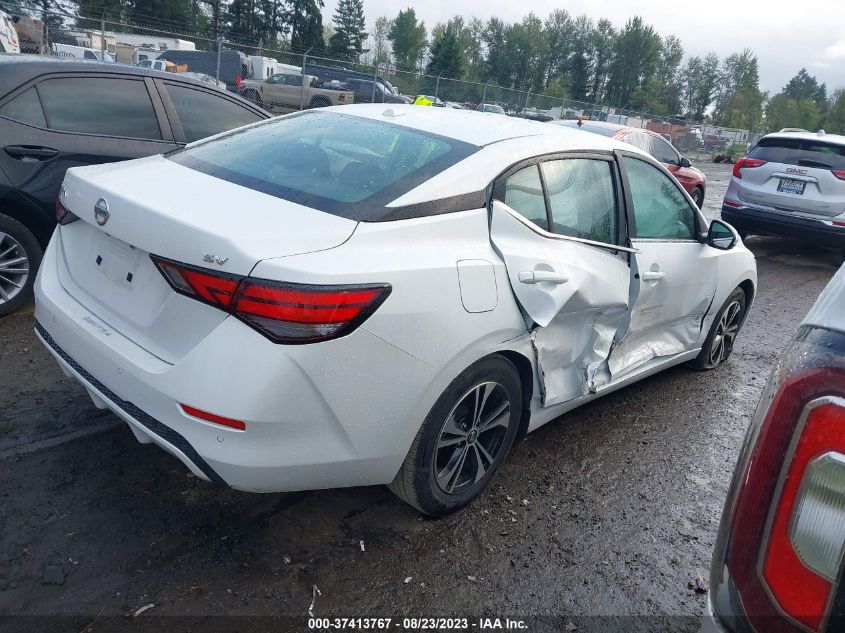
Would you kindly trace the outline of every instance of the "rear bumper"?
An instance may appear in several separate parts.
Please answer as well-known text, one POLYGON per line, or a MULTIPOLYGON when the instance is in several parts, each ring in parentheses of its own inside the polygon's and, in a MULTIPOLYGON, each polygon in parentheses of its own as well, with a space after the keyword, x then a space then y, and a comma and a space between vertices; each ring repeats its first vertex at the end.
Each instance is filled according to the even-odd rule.
POLYGON ((226 319, 175 364, 165 362, 133 342, 90 311, 64 289, 57 273, 58 260, 55 239, 46 251, 35 285, 37 334, 64 370, 84 386, 98 407, 107 408, 127 422, 140 442, 152 442, 177 457, 198 477, 249 492, 275 492, 389 483, 397 472, 432 402, 426 387, 445 379, 435 369, 362 329, 334 341, 302 346, 277 346, 235 319, 226 319), (180 407, 181 403, 246 423, 245 431, 228 428, 187 415, 180 407))
POLYGON ((734 226, 737 230, 758 233, 780 235, 810 240, 822 245, 837 247, 845 247, 845 226, 841 227, 836 226, 822 220, 816 220, 763 210, 745 206, 739 207, 734 207, 723 205, 721 213, 722 219, 734 226))

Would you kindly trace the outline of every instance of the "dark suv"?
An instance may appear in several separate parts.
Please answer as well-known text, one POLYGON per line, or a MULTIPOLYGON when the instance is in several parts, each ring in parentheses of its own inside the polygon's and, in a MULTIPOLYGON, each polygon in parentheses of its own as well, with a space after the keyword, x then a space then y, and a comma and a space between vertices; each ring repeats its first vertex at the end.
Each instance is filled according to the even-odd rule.
POLYGON ((204 137, 272 117, 268 112, 230 93, 172 74, 115 64, 0 54, 0 316, 10 313, 28 299, 44 247, 49 240, 56 222, 54 207, 64 175, 69 167, 125 160, 163 153, 204 137))

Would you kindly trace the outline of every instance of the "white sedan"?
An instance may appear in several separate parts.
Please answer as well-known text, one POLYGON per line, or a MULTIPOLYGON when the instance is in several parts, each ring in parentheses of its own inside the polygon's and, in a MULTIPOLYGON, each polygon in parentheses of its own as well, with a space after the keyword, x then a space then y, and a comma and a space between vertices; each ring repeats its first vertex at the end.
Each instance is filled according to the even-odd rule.
POLYGON ((294 113, 201 141, 169 155, 69 170, 56 208, 60 224, 45 254, 36 285, 37 334, 67 373, 82 383, 98 406, 110 409, 126 421, 140 442, 153 442, 179 458, 196 476, 237 489, 260 492, 383 484, 426 514, 445 514, 467 504, 483 490, 516 441, 564 412, 667 367, 687 362, 702 370, 727 360, 756 290, 756 262, 732 228, 717 220, 709 224, 664 167, 630 145, 564 128, 518 119, 458 110, 372 104, 294 113))

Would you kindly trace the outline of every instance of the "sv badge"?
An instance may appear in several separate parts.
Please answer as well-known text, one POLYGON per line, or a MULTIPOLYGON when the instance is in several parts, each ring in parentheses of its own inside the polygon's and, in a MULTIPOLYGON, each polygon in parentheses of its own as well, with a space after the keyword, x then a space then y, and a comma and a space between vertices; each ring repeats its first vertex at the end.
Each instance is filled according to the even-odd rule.
POLYGON ((228 261, 229 257, 220 257, 210 253, 205 253, 203 257, 203 261, 211 263, 215 263, 219 265, 223 265, 228 261))

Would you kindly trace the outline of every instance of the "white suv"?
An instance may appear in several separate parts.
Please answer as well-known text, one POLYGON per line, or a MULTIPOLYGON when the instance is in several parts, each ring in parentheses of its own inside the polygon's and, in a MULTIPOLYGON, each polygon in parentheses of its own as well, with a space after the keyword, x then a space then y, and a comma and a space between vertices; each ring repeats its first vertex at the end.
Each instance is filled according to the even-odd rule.
POLYGON ((845 136, 829 134, 820 131, 816 134, 807 132, 774 133, 763 137, 750 153, 734 165, 733 175, 723 203, 722 218, 730 223, 744 236, 750 233, 779 234, 808 238, 817 243, 845 247, 845 136))

